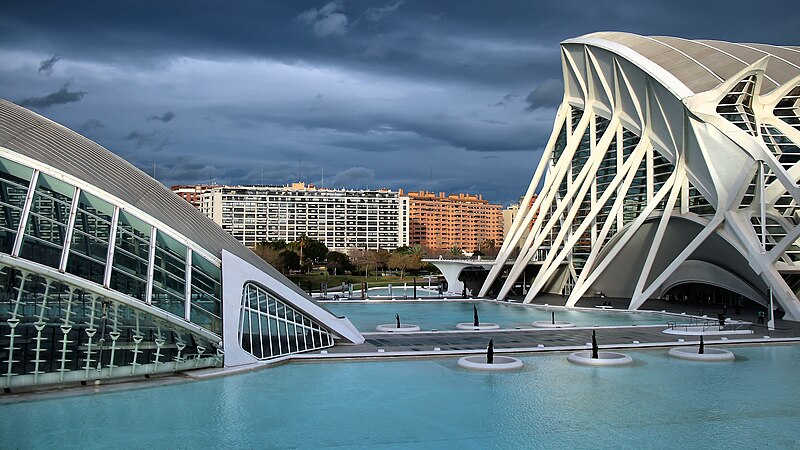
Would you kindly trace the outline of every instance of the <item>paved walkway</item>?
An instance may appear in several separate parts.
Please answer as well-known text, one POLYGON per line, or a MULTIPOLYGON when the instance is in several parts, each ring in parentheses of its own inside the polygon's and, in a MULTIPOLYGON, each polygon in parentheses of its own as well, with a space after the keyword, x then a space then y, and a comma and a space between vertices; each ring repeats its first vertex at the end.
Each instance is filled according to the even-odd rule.
MULTIPOLYGON (((596 331, 599 348, 635 348, 668 347, 687 345, 698 345, 699 335, 678 335, 664 333, 665 325, 589 327, 578 328, 471 331, 449 331, 402 333, 364 333, 366 340, 362 345, 339 345, 319 353, 310 353, 293 356, 300 359, 356 358, 369 357, 398 357, 429 356, 479 353, 484 351, 490 339, 494 342, 495 351, 499 353, 530 353, 573 350, 586 348, 591 341, 592 331, 596 331)), ((710 345, 725 345, 751 343, 800 342, 800 326, 790 322, 790 326, 772 331, 753 324, 753 334, 706 335, 703 340, 710 345)))

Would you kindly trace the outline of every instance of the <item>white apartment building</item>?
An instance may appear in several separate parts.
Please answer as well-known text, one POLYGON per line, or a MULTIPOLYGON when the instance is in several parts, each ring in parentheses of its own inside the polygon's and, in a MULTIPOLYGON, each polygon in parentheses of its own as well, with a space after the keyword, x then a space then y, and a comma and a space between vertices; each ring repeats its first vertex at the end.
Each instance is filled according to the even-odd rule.
POLYGON ((352 248, 391 249, 407 245, 409 241, 408 208, 408 198, 399 196, 398 192, 383 189, 377 190, 342 190, 318 188, 304 183, 294 183, 289 186, 217 186, 203 193, 200 206, 201 211, 245 245, 251 248, 264 241, 284 240, 288 242, 295 241, 305 234, 324 243, 329 249, 341 251, 352 248))

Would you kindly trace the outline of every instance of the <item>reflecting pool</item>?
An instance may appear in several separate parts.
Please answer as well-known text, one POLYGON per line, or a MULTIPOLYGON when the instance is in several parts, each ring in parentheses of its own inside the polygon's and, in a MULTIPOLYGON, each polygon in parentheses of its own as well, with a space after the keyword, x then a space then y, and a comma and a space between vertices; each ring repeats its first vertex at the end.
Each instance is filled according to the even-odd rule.
POLYGON ((613 311, 592 311, 557 309, 521 305, 479 301, 413 301, 373 302, 367 301, 358 303, 326 302, 322 305, 334 314, 347 317, 362 332, 374 331, 378 324, 394 323, 396 314, 400 315, 402 322, 418 325, 423 330, 453 330, 458 322, 473 322, 473 304, 478 307, 480 321, 497 323, 503 328, 513 328, 518 327, 529 328, 534 321, 551 321, 551 313, 555 311, 556 320, 573 322, 577 326, 633 325, 664 324, 670 321, 677 321, 678 316, 647 312, 613 311))
POLYGON ((800 444, 800 382, 800 346, 767 346, 759 347, 731 347, 738 359, 730 363, 698 363, 668 358, 665 349, 629 352, 637 362, 633 366, 610 368, 576 366, 566 361, 566 353, 523 357, 526 366, 519 372, 481 373, 458 369, 455 358, 437 359, 303 364, 293 363, 243 375, 136 390, 39 401, 0 406, 0 435, 6 448, 365 448, 684 448, 797 448, 800 444))

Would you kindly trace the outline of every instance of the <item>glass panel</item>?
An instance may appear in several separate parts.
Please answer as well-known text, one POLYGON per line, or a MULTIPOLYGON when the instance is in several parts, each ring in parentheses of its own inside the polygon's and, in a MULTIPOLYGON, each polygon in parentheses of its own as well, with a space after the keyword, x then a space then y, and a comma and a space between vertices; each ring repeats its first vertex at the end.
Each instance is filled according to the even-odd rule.
POLYGON ((25 230, 25 235, 20 255, 23 258, 38 262, 55 268, 59 267, 71 205, 74 187, 45 174, 40 174, 38 180, 25 230))
POLYGON ((81 191, 76 212, 75 222, 67 265, 67 272, 74 274, 98 283, 102 283, 105 269, 113 210, 113 205, 81 191))
POLYGON ((22 211, 33 171, 29 168, 0 157, 0 251, 11 254, 16 236, 22 211))
POLYGON ((183 317, 185 312, 185 265, 186 247, 173 238, 158 230, 156 236, 156 243, 153 274, 152 304, 172 313, 183 317))
POLYGON ((149 242, 151 227, 140 219, 124 211, 120 211, 118 221, 111 280, 111 288, 144 301, 146 289, 147 270, 149 258, 149 242))
POLYGON ((277 298, 269 292, 253 284, 247 284, 243 292, 242 315, 248 318, 241 323, 240 334, 240 341, 252 334, 253 346, 246 350, 258 358, 264 358, 327 347, 333 344, 329 333, 321 329, 320 325, 313 320, 277 298))
MULTIPOLYGON (((222 310, 221 305, 221 269, 195 252, 192 252, 192 274, 191 301, 192 305, 190 321, 213 331, 221 329, 222 310), (195 311, 199 311, 199 316, 195 317, 195 311)), ((251 307, 256 308, 255 303, 251 307)))

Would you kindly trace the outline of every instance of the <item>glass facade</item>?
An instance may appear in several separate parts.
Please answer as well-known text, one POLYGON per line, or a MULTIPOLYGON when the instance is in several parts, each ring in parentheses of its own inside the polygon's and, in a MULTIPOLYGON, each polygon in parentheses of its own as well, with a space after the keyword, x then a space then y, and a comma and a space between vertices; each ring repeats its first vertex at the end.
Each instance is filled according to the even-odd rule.
MULTIPOLYGON (((570 236, 578 232, 580 227, 631 156, 641 140, 637 134, 621 126, 609 129, 610 119, 595 114, 582 134, 572 158, 568 161, 567 172, 558 182, 557 201, 550 206, 545 218, 545 223, 550 220, 559 203, 568 202, 561 214, 560 222, 565 223, 569 211, 577 205, 576 214, 570 222, 570 236), (579 173, 593 157, 601 158, 589 187, 581 198, 568 196, 569 189, 577 182, 579 173), (608 146, 600 147, 599 142, 606 133, 612 133, 608 146)), ((596 246, 605 246, 618 231, 636 219, 646 207, 649 201, 664 185, 675 170, 675 165, 650 145, 642 159, 634 167, 633 179, 629 187, 623 191, 617 187, 623 197, 621 211, 612 217, 611 211, 616 199, 614 195, 601 205, 590 225, 584 229, 572 248, 569 259, 576 274, 580 274, 596 246), (600 231, 608 221, 612 221, 600 243, 600 231)), ((586 111, 570 105, 570 114, 561 125, 551 158, 552 169, 561 160, 567 145, 566 129, 571 129, 573 134, 586 111)), ((559 251, 569 238, 562 240, 557 249, 551 249, 560 227, 551 228, 541 246, 549 251, 559 251)), ((703 199, 697 192, 691 205, 698 207, 703 199)), ((656 210, 663 210, 666 205, 666 197, 657 205, 656 210)), ((707 201, 702 207, 707 207, 707 201)))
POLYGON ((222 363, 222 355, 215 350, 214 343, 201 335, 193 333, 126 305, 58 281, 0 264, 0 293, 1 339, 0 382, 4 387, 71 382, 168 372, 185 369, 216 366, 222 363))
POLYGON ((246 283, 242 299, 242 318, 239 330, 239 338, 243 349, 259 359, 264 359, 288 354, 330 347, 334 344, 331 334, 310 318, 284 302, 268 291, 252 283, 246 283))
POLYGON ((0 253, 13 254, 16 244, 19 248, 19 257, 60 270, 150 304, 218 334, 222 334, 221 279, 221 265, 187 249, 187 245, 132 213, 118 208, 109 202, 49 175, 0 156, 0 253), (25 230, 20 240, 18 234, 20 229, 25 230), (36 184, 29 190, 32 179, 36 184), (188 279, 192 284, 187 290, 188 279))

